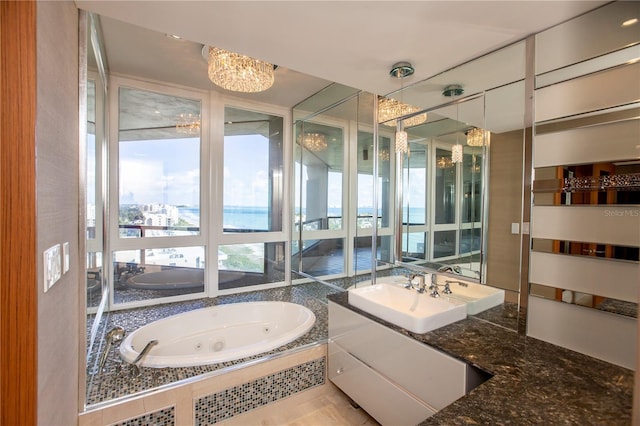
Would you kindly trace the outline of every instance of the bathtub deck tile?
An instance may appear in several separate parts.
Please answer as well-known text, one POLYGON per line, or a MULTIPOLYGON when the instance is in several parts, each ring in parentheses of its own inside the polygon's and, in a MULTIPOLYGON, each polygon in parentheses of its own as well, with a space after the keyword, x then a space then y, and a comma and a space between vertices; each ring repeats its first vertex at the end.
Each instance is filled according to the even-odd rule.
POLYGON ((266 300, 288 301, 300 304, 312 310, 316 317, 316 323, 305 335, 279 348, 260 354, 234 361, 225 362, 207 366, 154 369, 155 368, 141 368, 142 376, 135 380, 131 377, 130 366, 120 360, 117 346, 111 349, 104 371, 99 374, 92 374, 95 362, 100 353, 100 344, 94 345, 87 371, 88 382, 87 393, 87 406, 138 393, 181 380, 236 366, 264 358, 269 355, 280 354, 302 346, 324 341, 327 337, 328 318, 326 302, 316 298, 310 290, 317 283, 310 283, 258 291, 195 300, 113 312, 109 316, 109 323, 105 329, 109 329, 117 325, 122 327, 129 332, 156 320, 191 310, 222 304, 266 300))
POLYGON ((240 385, 229 388, 213 394, 194 399, 194 425, 206 425, 213 424, 266 405, 297 393, 325 383, 325 377, 326 357, 310 361, 240 385))

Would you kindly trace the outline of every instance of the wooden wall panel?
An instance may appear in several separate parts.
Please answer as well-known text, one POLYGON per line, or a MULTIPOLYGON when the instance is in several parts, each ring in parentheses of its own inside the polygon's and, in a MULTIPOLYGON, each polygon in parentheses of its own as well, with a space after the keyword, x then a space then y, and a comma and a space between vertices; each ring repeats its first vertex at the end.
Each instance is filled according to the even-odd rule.
POLYGON ((523 131, 514 131, 509 133, 491 134, 489 214, 487 260, 487 284, 511 290, 518 291, 520 279, 520 236, 511 234, 511 223, 520 223, 522 212, 522 180, 523 148, 523 131))
POLYGON ((0 199, 0 342, 0 425, 36 425, 37 390, 37 364, 36 217, 35 144, 36 73, 36 2, 2 1, 0 7, 0 199))

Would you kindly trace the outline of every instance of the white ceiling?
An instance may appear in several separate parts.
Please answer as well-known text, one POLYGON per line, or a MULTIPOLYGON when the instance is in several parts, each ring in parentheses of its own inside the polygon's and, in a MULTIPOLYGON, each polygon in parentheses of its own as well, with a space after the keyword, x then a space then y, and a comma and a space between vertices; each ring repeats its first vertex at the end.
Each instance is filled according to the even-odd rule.
POLYGON ((288 1, 95 1, 76 0, 77 7, 102 15, 107 58, 111 72, 133 75, 208 90, 217 90, 206 76, 206 65, 199 51, 203 44, 221 47, 278 64, 275 86, 263 93, 243 95, 257 101, 291 107, 333 81, 377 94, 386 94, 399 89, 399 82, 388 74, 392 65, 399 61, 411 61, 417 72, 403 83, 409 85, 555 25, 609 2, 603 1, 288 1), (177 34, 190 41, 173 41, 164 34, 177 34))

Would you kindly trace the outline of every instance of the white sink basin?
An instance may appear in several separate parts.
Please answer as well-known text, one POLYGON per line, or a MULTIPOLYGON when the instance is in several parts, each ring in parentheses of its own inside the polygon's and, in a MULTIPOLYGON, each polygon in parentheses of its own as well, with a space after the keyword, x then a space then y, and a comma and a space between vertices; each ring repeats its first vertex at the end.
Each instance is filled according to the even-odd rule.
POLYGON ((444 296, 437 298, 430 297, 427 292, 423 293, 407 289, 396 284, 381 283, 374 285, 369 285, 349 290, 348 299, 350 304, 366 312, 412 332, 421 334, 466 318, 466 304, 462 301, 444 296))
MULTIPOLYGON (((466 303, 468 315, 474 315, 501 304, 504 302, 505 293, 504 290, 491 287, 487 285, 469 282, 465 282, 466 286, 454 282, 449 284, 452 293, 448 295, 450 298, 457 299, 466 303)), ((442 292, 441 287, 439 292, 442 292)))

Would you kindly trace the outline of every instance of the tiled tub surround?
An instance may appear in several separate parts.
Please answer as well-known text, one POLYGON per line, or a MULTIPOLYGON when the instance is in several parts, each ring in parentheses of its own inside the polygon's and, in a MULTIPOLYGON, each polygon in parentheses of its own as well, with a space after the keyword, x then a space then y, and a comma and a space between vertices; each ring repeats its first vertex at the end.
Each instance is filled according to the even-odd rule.
POLYGON ((243 368, 220 370, 204 375, 195 380, 188 380, 165 386, 120 400, 102 404, 93 407, 79 416, 78 426, 127 425, 148 425, 169 426, 206 425, 213 424, 307 390, 322 388, 326 383, 326 344, 319 344, 309 348, 289 353, 265 362, 245 364, 243 368))
POLYGON ((140 368, 142 376, 138 378, 132 377, 130 367, 120 359, 116 344, 111 350, 103 372, 99 374, 89 374, 95 370, 96 361, 102 349, 103 344, 96 344, 88 366, 87 405, 89 406, 124 397, 197 376, 227 369, 231 369, 291 351, 295 349, 326 341, 327 335, 327 316, 326 293, 340 291, 317 283, 309 283, 266 290, 196 300, 114 312, 109 315, 107 330, 117 325, 130 332, 146 324, 165 317, 196 309, 222 304, 269 300, 286 301, 300 304, 313 311, 317 320, 309 332, 290 343, 268 352, 232 361, 206 366, 171 368, 140 368))
POLYGON ((412 333, 376 318, 349 305, 347 292, 328 295, 329 300, 354 311, 412 338, 427 344, 490 373, 494 376, 468 394, 424 421, 421 425, 514 424, 521 425, 534 424, 631 425, 633 385, 634 372, 512 331, 481 319, 471 317, 422 335, 412 333))

